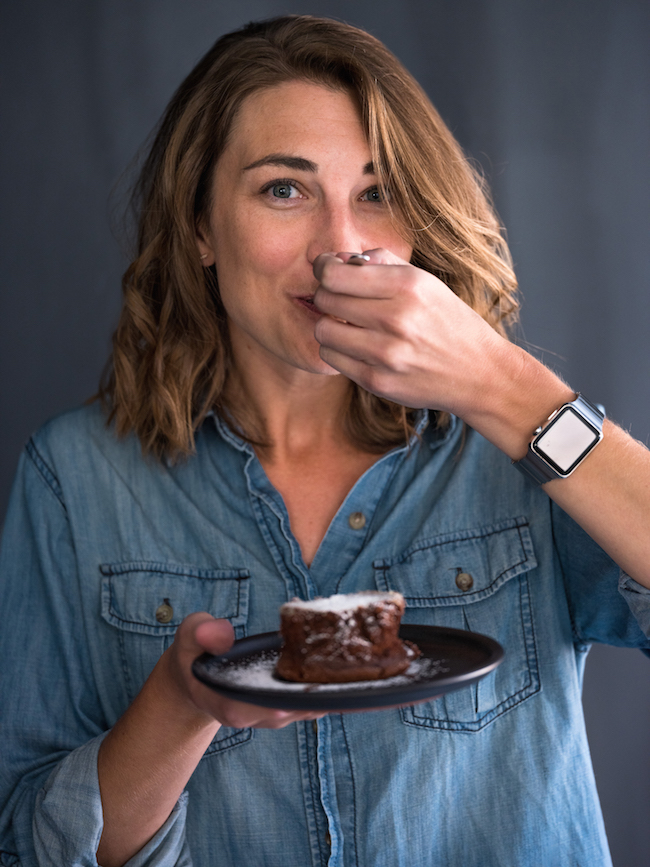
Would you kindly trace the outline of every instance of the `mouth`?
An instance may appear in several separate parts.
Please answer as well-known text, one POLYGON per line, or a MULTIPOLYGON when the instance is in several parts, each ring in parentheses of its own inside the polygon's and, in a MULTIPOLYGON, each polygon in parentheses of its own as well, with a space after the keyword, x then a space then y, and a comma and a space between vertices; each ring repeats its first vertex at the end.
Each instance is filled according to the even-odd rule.
POLYGON ((305 296, 294 296, 295 301, 303 308, 315 315, 320 316, 321 313, 313 302, 314 295, 307 295, 305 296))

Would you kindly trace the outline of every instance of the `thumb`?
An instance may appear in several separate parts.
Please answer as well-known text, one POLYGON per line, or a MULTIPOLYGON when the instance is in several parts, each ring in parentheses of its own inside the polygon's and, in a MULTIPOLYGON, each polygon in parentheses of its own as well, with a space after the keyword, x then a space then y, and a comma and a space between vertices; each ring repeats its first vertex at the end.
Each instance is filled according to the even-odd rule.
POLYGON ((227 652, 232 646, 234 642, 234 630, 230 622, 225 619, 216 619, 206 612, 197 612, 186 617, 181 624, 177 632, 176 640, 180 642, 183 650, 190 652, 195 656, 203 652, 208 652, 214 654, 221 654, 227 652))

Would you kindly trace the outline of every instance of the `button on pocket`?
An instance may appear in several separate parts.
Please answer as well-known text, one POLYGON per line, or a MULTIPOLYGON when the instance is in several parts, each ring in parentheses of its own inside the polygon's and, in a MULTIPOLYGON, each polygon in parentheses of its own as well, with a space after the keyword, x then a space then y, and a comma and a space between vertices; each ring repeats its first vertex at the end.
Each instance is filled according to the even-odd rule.
POLYGON ((459 569, 457 574, 455 580, 456 585, 464 592, 469 591, 472 587, 474 582, 472 575, 466 572, 463 572, 459 569))
POLYGON ((397 558, 374 561, 376 583, 379 590, 397 590, 404 595, 407 607, 403 622, 454 627, 484 634, 496 639, 504 648, 505 660, 496 670, 476 684, 432 701, 401 710, 404 722, 433 729, 469 732, 478 731, 537 692, 540 687, 534 628, 527 574, 537 566, 526 518, 515 518, 494 525, 459 531, 419 541, 397 558))
MULTIPOLYGON (((177 627, 186 616, 196 611, 207 611, 215 617, 228 619, 234 627, 236 639, 245 636, 248 613, 250 573, 243 569, 205 569, 177 564, 138 561, 134 562, 101 565, 102 583, 102 618, 116 628, 123 664, 122 669, 127 695, 133 699, 164 651, 171 645, 177 627)), ((227 748, 251 738, 251 730, 221 727, 207 753, 227 748)))
POLYGON ((169 603, 168 599, 165 600, 156 610, 155 615, 157 621, 162 624, 169 623, 173 617, 173 609, 169 603))

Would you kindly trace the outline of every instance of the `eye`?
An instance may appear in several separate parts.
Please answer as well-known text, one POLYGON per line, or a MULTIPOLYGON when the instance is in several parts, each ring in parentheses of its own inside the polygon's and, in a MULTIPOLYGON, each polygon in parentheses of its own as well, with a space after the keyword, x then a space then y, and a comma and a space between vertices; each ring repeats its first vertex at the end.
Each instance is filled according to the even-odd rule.
POLYGON ((381 192, 377 186, 373 186, 363 193, 362 198, 364 200, 373 203, 384 203, 384 198, 381 193, 381 192))
POLYGON ((274 196, 278 198, 290 198, 294 189, 290 184, 283 183, 279 184, 275 184, 271 189, 274 196))
POLYGON ((263 195, 268 194, 275 199, 290 199, 299 197, 300 194, 294 182, 288 179, 275 179, 264 186, 261 191, 263 195))

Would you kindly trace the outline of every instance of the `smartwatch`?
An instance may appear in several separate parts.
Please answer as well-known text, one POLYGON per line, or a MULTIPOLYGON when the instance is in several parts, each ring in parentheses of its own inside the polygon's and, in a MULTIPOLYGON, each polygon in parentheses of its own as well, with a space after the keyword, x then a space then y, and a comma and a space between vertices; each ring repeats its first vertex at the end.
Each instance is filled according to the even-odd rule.
POLYGON ((596 446, 603 438, 602 428, 606 410, 601 405, 593 404, 579 393, 574 401, 564 404, 552 414, 544 425, 537 428, 524 458, 512 462, 528 479, 538 486, 554 479, 568 477, 596 446))

